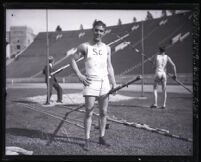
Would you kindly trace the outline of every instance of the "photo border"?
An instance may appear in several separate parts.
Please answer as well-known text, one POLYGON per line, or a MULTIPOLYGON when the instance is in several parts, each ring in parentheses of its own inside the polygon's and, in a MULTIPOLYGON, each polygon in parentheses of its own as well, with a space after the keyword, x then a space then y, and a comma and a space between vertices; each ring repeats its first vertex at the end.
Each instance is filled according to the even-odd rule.
POLYGON ((6 59, 5 55, 0 55, 1 59, 5 63, 2 64, 1 73, 3 77, 1 77, 1 107, 1 123, 1 141, 0 145, 1 153, 1 161, 9 161, 7 160, 17 161, 27 160, 38 161, 90 161, 138 161, 142 162, 147 161, 168 161, 197 162, 199 161, 199 105, 199 63, 200 41, 199 43, 200 35, 199 31, 200 25, 199 23, 200 19, 200 7, 198 3, 156 3, 138 3, 118 2, 111 3, 111 1, 102 3, 94 1, 95 2, 89 2, 83 1, 83 3, 57 1, 59 2, 46 2, 38 3, 33 1, 25 2, 19 2, 13 1, 6 2, 6 1, 1 4, 1 20, 3 20, 3 27, 1 30, 1 34, 0 41, 4 43, 1 44, 1 53, 5 54, 5 35, 6 31, 5 27, 6 21, 6 12, 5 14, 6 9, 118 9, 116 10, 123 9, 161 9, 189 9, 194 11, 193 18, 193 32, 192 36, 193 40, 193 90, 193 150, 193 156, 148 156, 144 155, 140 156, 102 156, 91 155, 61 156, 55 156, 51 155, 43 156, 35 156, 37 155, 29 156, 5 156, 5 119, 6 115, 5 106, 5 89, 6 81, 5 83, 6 73, 5 75, 6 67, 5 65, 6 59))

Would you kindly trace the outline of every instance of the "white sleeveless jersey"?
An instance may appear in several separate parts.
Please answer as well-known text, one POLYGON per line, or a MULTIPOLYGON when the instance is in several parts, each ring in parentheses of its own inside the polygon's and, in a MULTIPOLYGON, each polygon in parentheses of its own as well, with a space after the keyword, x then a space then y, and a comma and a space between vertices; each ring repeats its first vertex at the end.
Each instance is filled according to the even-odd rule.
POLYGON ((157 55, 156 58, 156 72, 166 72, 166 67, 168 59, 168 56, 166 55, 157 55))
POLYGON ((88 42, 87 44, 85 44, 86 53, 85 62, 86 75, 91 78, 97 79, 101 79, 107 76, 108 74, 107 65, 108 49, 107 45, 103 43, 99 46, 90 45, 88 42))

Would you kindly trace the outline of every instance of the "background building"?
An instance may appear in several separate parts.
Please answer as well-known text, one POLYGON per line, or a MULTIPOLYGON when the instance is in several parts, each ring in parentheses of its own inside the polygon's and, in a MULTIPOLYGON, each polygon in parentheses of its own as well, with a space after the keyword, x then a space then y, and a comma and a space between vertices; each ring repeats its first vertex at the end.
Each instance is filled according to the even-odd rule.
POLYGON ((8 35, 9 35, 8 38, 10 46, 10 54, 6 54, 9 55, 11 57, 15 56, 17 54, 23 50, 30 45, 33 41, 35 37, 34 33, 33 35, 33 30, 30 28, 26 26, 12 26, 11 28, 10 26, 10 31, 8 35))

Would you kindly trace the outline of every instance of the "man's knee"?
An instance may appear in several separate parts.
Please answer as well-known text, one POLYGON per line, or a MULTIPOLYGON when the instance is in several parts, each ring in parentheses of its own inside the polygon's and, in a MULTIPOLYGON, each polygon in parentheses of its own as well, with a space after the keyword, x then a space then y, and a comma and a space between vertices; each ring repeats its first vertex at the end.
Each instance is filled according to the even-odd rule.
POLYGON ((100 113, 100 117, 106 117, 107 115, 107 111, 105 110, 101 110, 100 113))
POLYGON ((59 89, 60 93, 62 93, 62 89, 59 85, 59 89))
POLYGON ((165 91, 166 91, 166 83, 165 79, 162 83, 162 90, 165 91))
POLYGON ((94 105, 89 103, 86 105, 86 112, 85 116, 87 117, 91 117, 93 114, 93 109, 94 105))
POLYGON ((154 81, 153 89, 156 90, 157 90, 158 86, 159 85, 155 82, 154 81))
POLYGON ((166 89, 166 86, 162 86, 162 89, 165 93, 166 89))
POLYGON ((93 114, 93 109, 87 109, 85 115, 86 118, 91 118, 93 114))

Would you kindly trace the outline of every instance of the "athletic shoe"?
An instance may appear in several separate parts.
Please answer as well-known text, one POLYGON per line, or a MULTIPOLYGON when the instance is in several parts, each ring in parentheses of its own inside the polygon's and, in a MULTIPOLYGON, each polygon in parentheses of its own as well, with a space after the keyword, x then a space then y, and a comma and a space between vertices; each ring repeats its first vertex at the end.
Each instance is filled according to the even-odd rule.
POLYGON ((165 106, 162 106, 161 109, 165 109, 165 106))
POLYGON ((99 144, 103 145, 107 147, 110 147, 110 143, 109 145, 105 140, 104 137, 99 137, 99 144))
POLYGON ((158 108, 158 106, 153 104, 153 105, 150 106, 150 108, 158 108))
POLYGON ((58 100, 55 102, 60 103, 64 103, 62 101, 58 100))
POLYGON ((50 105, 50 102, 46 102, 45 105, 50 105))

